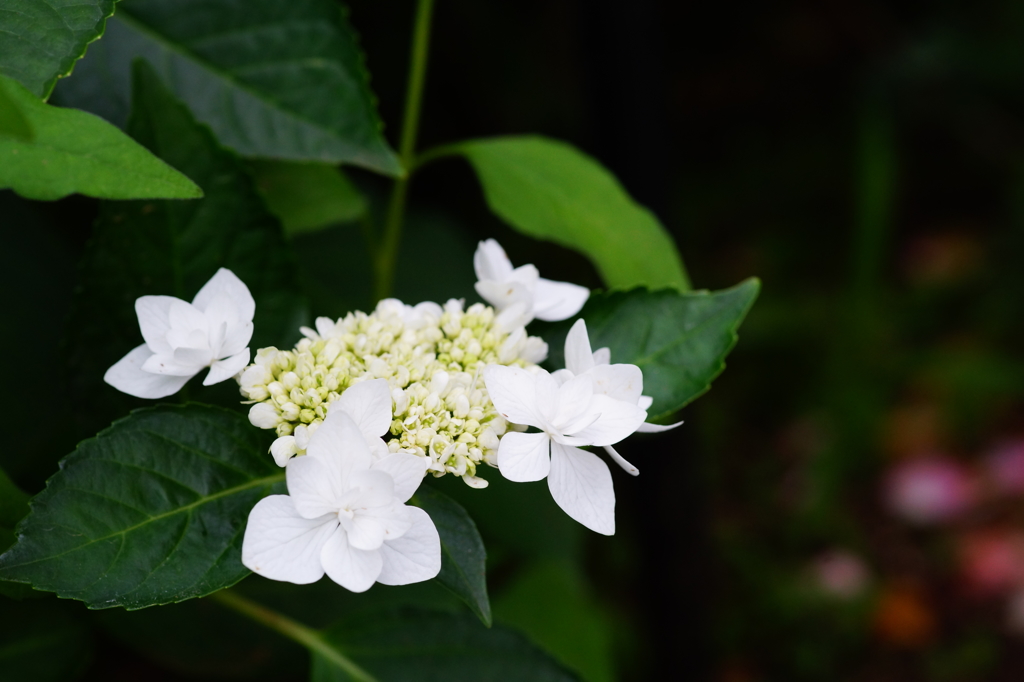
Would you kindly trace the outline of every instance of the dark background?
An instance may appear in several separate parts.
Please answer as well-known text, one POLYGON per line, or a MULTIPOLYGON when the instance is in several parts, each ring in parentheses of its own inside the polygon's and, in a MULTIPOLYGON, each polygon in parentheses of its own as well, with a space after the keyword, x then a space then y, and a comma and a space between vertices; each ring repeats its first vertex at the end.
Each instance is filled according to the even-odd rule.
MULTIPOLYGON (((624 680, 1017 680, 1024 661, 1023 634, 1007 626, 1005 612, 1012 590, 977 598, 963 585, 956 540, 979 529, 1017 529, 1022 522, 1020 499, 1000 500, 962 518, 923 528, 903 522, 880 503, 881 480, 902 461, 935 451, 973 468, 995 442, 1024 437, 1024 265, 1024 3, 1008 1, 887 3, 850 1, 729 3, 438 0, 419 148, 476 136, 535 132, 570 141, 608 166, 637 200, 653 209, 676 239, 696 288, 722 288, 756 274, 764 289, 715 388, 682 412, 687 424, 668 434, 627 443, 622 452, 644 472, 636 480, 616 471, 619 530, 614 540, 574 532, 565 546, 556 534, 524 551, 498 521, 480 521, 493 538, 491 588, 498 593, 536 556, 571 556, 609 625, 617 676, 624 680), (839 548, 861 559, 868 578, 855 596, 835 596, 815 587, 814 559, 839 548)), ((7 332, 1 348, 11 380, 3 397, 9 428, 58 418, 46 408, 62 326, 96 204, 82 197, 36 205, 0 192, 3 223, 32 229, 5 230, 7 332)), ((424 169, 413 181, 406 256, 423 240, 441 240, 459 260, 410 264, 397 292, 409 302, 440 295, 437 282, 463 284, 475 240, 496 236, 517 263, 535 262, 545 275, 600 287, 595 271, 578 255, 519 237, 488 214, 468 165, 448 160, 424 169)), ((350 19, 361 34, 374 89, 393 144, 401 119, 413 3, 352 0, 350 19)), ((93 676, 114 679, 179 679, 102 633, 93 676)), ((54 458, 32 457, 33 441, 4 457, 4 466, 23 488, 34 493, 53 469, 54 458)), ((371 196, 384 196, 387 182, 360 171, 351 175, 371 196)), ((299 257, 321 249, 329 235, 296 239, 299 257)))

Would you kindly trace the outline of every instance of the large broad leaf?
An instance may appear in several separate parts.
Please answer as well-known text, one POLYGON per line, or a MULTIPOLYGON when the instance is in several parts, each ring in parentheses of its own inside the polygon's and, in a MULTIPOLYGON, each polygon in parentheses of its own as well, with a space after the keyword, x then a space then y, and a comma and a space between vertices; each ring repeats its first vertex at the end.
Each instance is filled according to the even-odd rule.
MULTIPOLYGON (((296 265, 276 219, 267 211, 244 167, 236 157, 218 146, 207 128, 196 123, 186 108, 167 93, 152 70, 140 61, 135 80, 135 104, 128 130, 136 139, 203 187, 206 197, 197 202, 121 202, 104 204, 82 267, 82 286, 72 309, 68 347, 72 395, 81 402, 77 417, 96 415, 82 424, 84 437, 145 402, 127 397, 101 382, 106 369, 142 342, 134 307, 135 299, 144 295, 171 295, 189 301, 220 266, 230 269, 247 284, 257 304, 251 348, 288 345, 294 341, 305 314, 303 300, 297 289, 296 265)), ((202 401, 229 404, 242 400, 233 381, 202 389, 202 401)))
POLYGON ((114 0, 0 0, 0 34, 3 38, 3 48, 0 52, 0 73, 16 79, 38 97, 45 98, 49 95, 57 79, 70 73, 76 61, 84 55, 87 45, 103 34, 105 21, 114 11, 114 0))
MULTIPOLYGON (((413 609, 398 609, 389 611, 354 614, 325 632, 325 639, 381 682, 569 682, 579 679, 517 632, 498 626, 488 629, 468 615, 413 609)), ((354 678, 318 653, 313 655, 313 682, 356 682, 354 678)))
POLYGON ((95 197, 113 199, 158 198, 194 198, 202 196, 201 190, 187 178, 157 158, 114 126, 91 114, 71 109, 63 109, 45 104, 12 79, 0 75, 0 92, 18 111, 33 133, 29 138, 0 135, 0 189, 10 188, 26 198, 45 200, 57 199, 75 192, 95 197))
POLYGON ((256 179, 256 184, 270 211, 279 218, 287 236, 314 231, 333 225, 354 221, 363 216, 368 209, 366 199, 338 168, 328 164, 257 160, 248 164, 256 179))
POLYGON ((413 503, 425 510, 430 516, 440 535, 442 547, 442 568, 436 580, 464 600, 485 625, 490 626, 492 621, 491 612, 486 583, 486 553, 484 545, 474 522, 463 508, 451 498, 428 486, 420 487, 413 499, 413 503))
POLYGON ((92 608, 119 606, 135 609, 203 596, 233 584, 250 573, 241 563, 241 542, 249 510, 285 477, 266 452, 266 435, 251 426, 244 415, 203 405, 157 407, 138 411, 83 443, 61 463, 61 469, 31 502, 31 512, 18 527, 18 543, 0 557, 0 579, 31 583, 36 589, 56 592, 61 597, 83 600, 92 608))
POLYGON ((7 682, 68 682, 77 678, 84 672, 90 661, 92 648, 88 625, 75 605, 52 600, 17 603, 0 598, 0 680, 7 682))
POLYGON ((25 142, 32 141, 34 136, 31 126, 12 95, 8 94, 4 88, 0 88, 0 136, 6 135, 25 142))
POLYGON ((393 176, 402 172, 397 157, 385 141, 355 34, 335 0, 129 0, 118 5, 117 14, 109 22, 106 34, 77 68, 75 78, 62 82, 57 94, 62 102, 103 115, 118 124, 124 120, 130 81, 128 65, 138 56, 153 63, 178 97, 185 101, 199 120, 209 125, 222 143, 245 156, 355 164, 393 176))
POLYGON ((440 150, 438 154, 463 154, 476 170, 491 210, 519 231, 536 238, 551 241, 580 252, 589 257, 609 288, 627 288, 636 286, 690 288, 682 261, 671 237, 652 213, 632 200, 611 173, 594 160, 567 143, 536 136, 519 136, 465 141, 440 150))
MULTIPOLYGON (((643 289, 592 295, 579 315, 585 319, 592 348, 610 347, 612 362, 635 364, 643 371, 645 395, 653 397, 654 401, 649 413, 654 417, 664 417, 687 404, 709 389, 711 382, 725 367, 725 358, 737 341, 737 330, 761 288, 757 279, 748 279, 735 287, 717 292, 701 291, 683 294, 670 290, 651 292, 643 289)), ((553 367, 564 367, 564 341, 572 320, 554 326, 542 336, 551 344, 549 361, 553 367)))

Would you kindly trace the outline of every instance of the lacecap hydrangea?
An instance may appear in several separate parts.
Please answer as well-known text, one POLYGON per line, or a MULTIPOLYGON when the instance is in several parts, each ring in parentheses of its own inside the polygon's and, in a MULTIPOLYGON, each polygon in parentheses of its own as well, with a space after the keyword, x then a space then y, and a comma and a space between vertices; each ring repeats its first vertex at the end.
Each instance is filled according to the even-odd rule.
POLYGON ((466 308, 461 300, 450 300, 443 306, 428 301, 412 307, 392 298, 381 301, 372 313, 353 312, 340 319, 318 318, 314 329, 301 328, 304 337, 292 350, 258 349, 254 362, 238 376, 241 394, 252 403, 248 418, 257 427, 276 430, 278 437, 270 450, 281 467, 292 457, 304 454, 310 438, 327 416, 328 408, 348 388, 364 380, 385 379, 390 386, 395 415, 386 438, 388 451, 412 453, 427 459, 427 470, 435 476, 454 474, 473 487, 486 487, 487 481, 476 474, 482 462, 496 467, 499 439, 510 426, 493 405, 483 382, 482 369, 490 365, 518 366, 530 370, 547 357, 547 343, 527 334, 524 325, 533 317, 519 305, 500 312, 485 304, 474 304, 466 308))

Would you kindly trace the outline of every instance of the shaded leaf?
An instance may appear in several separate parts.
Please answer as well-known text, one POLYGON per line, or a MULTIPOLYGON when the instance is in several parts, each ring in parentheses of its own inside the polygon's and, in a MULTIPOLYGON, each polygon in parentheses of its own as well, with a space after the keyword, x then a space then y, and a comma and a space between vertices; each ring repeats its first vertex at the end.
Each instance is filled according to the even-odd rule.
POLYGON ((566 143, 538 136, 515 136, 465 141, 440 150, 436 154, 463 154, 474 167, 491 210, 513 227, 529 236, 554 242, 585 254, 593 263, 609 288, 625 288, 643 285, 653 288, 670 287, 687 291, 689 284, 680 256, 670 235, 650 211, 633 201, 610 172, 593 159, 566 143))
POLYGON ((64 682, 76 679, 86 670, 92 654, 92 644, 88 626, 76 611, 74 605, 53 600, 16 603, 0 598, 0 656, 0 680, 7 682, 64 682))
POLYGON ((257 160, 250 162, 249 166, 255 176, 256 184, 269 209, 281 222, 286 235, 290 236, 301 233, 314 231, 331 225, 357 220, 367 212, 367 202, 359 191, 338 168, 328 164, 257 160))
POLYGON ((244 156, 354 164, 393 176, 402 172, 397 157, 384 139, 358 41, 338 4, 332 0, 296 0, 285 3, 268 0, 134 0, 119 5, 103 40, 93 47, 74 75, 57 89, 61 101, 122 123, 126 114, 130 81, 129 63, 141 56, 154 65, 174 93, 188 105, 198 120, 210 126, 221 143, 244 156))
POLYGON ((76 192, 95 197, 113 199, 153 198, 195 198, 203 195, 201 190, 187 178, 154 156, 118 129, 94 115, 81 111, 60 108, 44 104, 19 84, 0 75, 0 89, 29 123, 34 134, 30 140, 9 136, 0 136, 0 189, 10 188, 27 199, 54 200, 76 192))
MULTIPOLYGON (((149 403, 125 395, 101 382, 105 370, 142 341, 134 306, 135 299, 144 295, 172 295, 189 302, 219 267, 227 267, 247 284, 257 304, 251 349, 294 342, 306 311, 296 278, 297 266, 275 218, 267 211, 242 163, 232 154, 218 147, 209 130, 195 122, 185 107, 170 96, 145 62, 136 64, 135 105, 129 131, 132 136, 205 189, 205 198, 196 202, 123 202, 103 204, 90 246, 83 261, 81 287, 72 309, 69 340, 71 393, 84 407, 75 414, 90 420, 83 424, 83 434, 93 433, 132 408, 149 403)), ((233 381, 202 389, 203 401, 235 406, 242 400, 233 381)))
POLYGON ((491 626, 492 618, 486 583, 486 551, 476 526, 472 519, 462 507, 448 496, 424 484, 419 489, 413 499, 413 503, 426 511, 437 528, 442 543, 442 568, 436 580, 463 600, 485 625, 491 626))
POLYGON ((577 671, 583 679, 589 682, 612 682, 615 678, 613 627, 612 617, 587 593, 584 576, 566 560, 543 560, 530 565, 503 590, 493 605, 497 622, 517 628, 567 666, 577 671))
MULTIPOLYGON (((685 294, 670 290, 650 291, 639 289, 626 292, 598 293, 592 296, 579 315, 585 318, 592 348, 610 347, 612 363, 636 364, 644 373, 644 394, 655 399, 649 412, 652 417, 664 417, 681 408, 708 390, 712 381, 725 367, 725 358, 737 341, 737 329, 759 293, 760 283, 755 279, 749 279, 734 287, 716 292, 699 291, 685 294)), ((564 367, 564 340, 573 319, 553 326, 542 335, 551 347, 549 361, 552 367, 564 367)))
MULTIPOLYGON (((487 629, 469 615, 407 608, 354 614, 324 632, 324 638, 365 670, 382 682, 568 682, 579 679, 517 632, 501 626, 487 629)), ((353 678, 318 654, 314 654, 311 679, 315 682, 347 682, 353 678)))
POLYGON ((82 442, 31 503, 31 512, 19 526, 17 544, 0 557, 0 579, 31 583, 35 588, 86 602, 92 608, 122 607, 136 609, 207 595, 237 582, 250 572, 241 564, 241 542, 249 510, 285 477, 266 452, 266 438, 242 415, 206 405, 164 406, 137 411, 91 439, 82 442))
POLYGON ((28 143, 33 140, 34 134, 28 121, 16 103, 13 97, 7 93, 6 89, 0 88, 0 136, 9 136, 28 143))
POLYGON ((4 48, 0 53, 0 74, 16 79, 38 98, 47 98, 58 78, 69 74, 77 61, 84 55, 88 44, 102 36, 106 20, 113 13, 115 0, 77 0, 70 2, 55 0, 0 0, 0 35, 4 36, 4 48))

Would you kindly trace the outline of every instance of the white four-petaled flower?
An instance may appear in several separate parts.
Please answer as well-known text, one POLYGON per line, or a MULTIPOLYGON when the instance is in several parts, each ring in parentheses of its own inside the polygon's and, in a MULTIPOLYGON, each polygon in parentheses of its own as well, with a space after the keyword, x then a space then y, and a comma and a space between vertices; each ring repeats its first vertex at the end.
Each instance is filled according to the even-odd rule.
MULTIPOLYGON (((642 372, 637 366, 624 364, 610 365, 610 350, 604 347, 592 352, 585 321, 581 318, 571 328, 565 340, 565 369, 556 371, 553 375, 558 381, 563 382, 574 376, 590 376, 593 380, 595 393, 606 395, 614 399, 633 403, 645 410, 649 409, 654 401, 651 397, 642 395, 642 372)), ((626 471, 634 476, 639 474, 639 470, 622 457, 610 444, 603 447, 611 458, 626 471)), ((656 433, 676 428, 684 422, 680 421, 670 425, 643 423, 635 430, 642 433, 656 433)))
POLYGON ((540 277, 537 269, 532 263, 514 268, 501 246, 493 238, 480 242, 474 257, 474 267, 478 281, 474 286, 481 297, 510 320, 506 325, 509 329, 527 324, 534 318, 546 321, 557 321, 567 319, 577 313, 588 299, 590 291, 586 288, 569 283, 552 281, 540 277))
POLYGON ((285 469, 289 495, 272 495, 260 501, 250 513, 243 541, 242 564, 268 578, 300 584, 314 583, 326 573, 333 581, 354 592, 366 591, 375 581, 396 586, 435 578, 441 567, 440 539, 432 520, 422 509, 404 505, 420 484, 426 470, 423 458, 400 452, 375 460, 362 432, 348 412, 333 409, 310 439, 306 455, 289 460, 285 469))
POLYGON ((144 296, 137 299, 135 306, 144 343, 131 351, 105 373, 104 380, 116 389, 136 397, 153 399, 175 394, 191 378, 207 367, 211 369, 203 383, 209 385, 231 378, 248 364, 250 353, 248 345, 252 335, 255 303, 246 285, 229 270, 222 268, 199 290, 191 304, 171 296, 144 296))
MULTIPOLYGON (((595 381, 591 376, 569 377, 560 385, 555 377, 541 369, 532 372, 516 367, 490 365, 482 371, 489 396, 500 414, 513 423, 538 428, 540 433, 507 432, 500 440, 497 461, 502 475, 513 481, 536 481, 547 477, 549 489, 556 503, 571 517, 592 530, 608 535, 614 534, 614 510, 615 500, 610 471, 600 457, 577 447, 612 445, 634 432, 646 417, 646 412, 634 402, 620 400, 595 392, 595 381)), ((619 369, 612 369, 606 374, 619 381, 619 369)))

